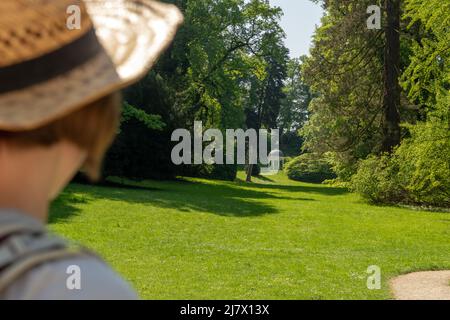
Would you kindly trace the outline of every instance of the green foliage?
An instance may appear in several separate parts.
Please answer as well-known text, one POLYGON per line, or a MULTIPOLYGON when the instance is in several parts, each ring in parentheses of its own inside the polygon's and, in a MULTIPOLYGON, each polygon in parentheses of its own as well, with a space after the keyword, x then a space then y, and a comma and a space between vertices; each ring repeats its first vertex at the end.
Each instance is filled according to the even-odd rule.
POLYGON ((284 131, 297 133, 297 132, 304 124, 307 120, 308 116, 308 107, 312 97, 309 87, 305 84, 302 78, 301 68, 303 63, 307 58, 306 56, 302 56, 302 57, 289 60, 287 66, 287 77, 283 91, 285 96, 282 102, 278 122, 280 128, 284 131))
POLYGON ((201 166, 197 176, 207 178, 228 181, 233 181, 236 179, 237 173, 238 170, 237 165, 203 165, 205 166, 201 166))
POLYGON ((425 104, 432 109, 436 103, 436 96, 442 90, 448 91, 450 87, 450 1, 434 0, 423 1, 419 0, 406 0, 406 10, 405 17, 409 22, 410 31, 414 28, 418 29, 418 36, 413 43, 413 53, 410 64, 403 76, 403 86, 410 98, 422 104, 425 104))
POLYGON ((352 177, 357 171, 358 167, 358 163, 356 157, 352 156, 351 154, 339 152, 328 152, 324 155, 332 167, 333 172, 337 174, 337 179, 334 183, 339 183, 340 185, 345 186, 350 182, 352 177))
POLYGON ((405 5, 405 14, 404 19, 408 21, 410 32, 414 35, 412 45, 409 65, 403 75, 403 87, 411 100, 417 104, 426 106, 425 121, 405 125, 410 137, 405 138, 399 147, 391 156, 371 157, 360 164, 358 172, 353 178, 352 183, 354 190, 360 193, 366 198, 374 202, 395 203, 408 203, 431 206, 450 207, 450 134, 449 127, 450 95, 449 91, 450 83, 450 14, 450 3, 438 0, 432 0, 425 2, 417 0, 406 0, 405 5))
POLYGON ((367 6, 374 4, 372 0, 354 1, 334 1, 322 1, 326 12, 322 20, 322 24, 315 32, 311 54, 305 61, 302 67, 302 75, 314 94, 314 98, 310 104, 308 110, 310 115, 305 127, 301 129, 301 133, 305 140, 303 147, 304 151, 322 154, 329 153, 333 155, 333 164, 337 169, 340 180, 348 180, 355 171, 356 165, 359 159, 363 159, 380 148, 382 131, 381 123, 383 91, 383 52, 384 40, 382 30, 368 30, 365 22, 367 18, 367 6))
POLYGON ((147 113, 143 110, 135 107, 131 105, 125 100, 122 111, 122 123, 130 121, 130 119, 135 119, 142 123, 149 129, 157 130, 161 130, 165 127, 165 123, 161 121, 161 115, 152 115, 147 113))
POLYGON ((367 6, 373 4, 372 0, 321 1, 326 12, 315 34, 310 56, 290 60, 283 42, 285 35, 279 24, 282 12, 265 0, 166 0, 179 6, 185 15, 185 22, 172 45, 145 79, 125 91, 126 100, 120 135, 108 156, 105 173, 140 178, 170 178, 182 173, 231 179, 235 176, 236 167, 203 166, 187 168, 173 167, 170 158, 170 133, 177 128, 192 129, 194 121, 203 120, 204 129, 268 128, 279 127, 281 131, 281 149, 289 156, 296 156, 301 150, 325 157, 332 170, 311 159, 296 159, 289 164, 292 177, 309 177, 319 172, 336 173, 340 182, 347 183, 358 172, 353 181, 354 187, 374 201, 401 201, 439 205, 445 203, 447 195, 441 189, 447 186, 443 164, 450 158, 443 151, 447 147, 438 143, 438 134, 445 137, 449 119, 450 60, 449 1, 404 0, 401 34, 401 64, 403 95, 400 113, 404 126, 401 146, 392 157, 380 156, 378 165, 371 155, 379 155, 383 136, 383 60, 385 42, 383 30, 366 30, 367 6), (376 174, 379 180, 370 179, 370 172, 376 174), (426 143, 418 137, 426 138, 432 142, 426 143))
POLYGON ((184 12, 185 20, 173 43, 148 75, 141 81, 125 91, 125 111, 120 134, 107 158, 105 169, 105 175, 121 175, 134 178, 172 178, 181 173, 187 172, 231 178, 235 170, 222 169, 232 174, 216 174, 217 168, 185 168, 173 166, 170 157, 172 144, 170 140, 171 134, 175 129, 184 128, 192 131, 194 121, 203 121, 204 129, 215 128, 222 130, 227 129, 244 128, 247 121, 245 109, 255 109, 262 106, 261 123, 272 125, 278 117, 287 57, 287 51, 283 43, 284 34, 279 25, 281 9, 272 7, 266 0, 166 0, 176 5, 184 12))
POLYGON ((394 155, 398 160, 400 171, 401 182, 408 194, 408 200, 414 203, 436 206, 450 206, 450 132, 449 127, 444 125, 430 121, 431 122, 421 123, 411 127, 411 138, 405 140, 394 155))
POLYGON ((304 139, 300 136, 299 131, 304 125, 308 118, 308 107, 313 97, 308 86, 304 82, 301 71, 302 65, 306 59, 306 55, 301 57, 289 60, 287 66, 287 76, 283 90, 284 96, 281 102, 279 116, 277 121, 281 136, 280 143, 280 147, 283 151, 285 155, 294 156, 300 155, 304 139))
POLYGON ((175 177, 176 173, 170 157, 172 145, 170 141, 171 134, 177 125, 171 114, 170 100, 173 95, 163 79, 154 71, 138 83, 124 91, 125 105, 119 135, 106 156, 104 167, 104 176, 119 176, 137 179, 155 178, 160 179, 166 179, 175 177))
POLYGON ((404 198, 402 187, 398 182, 399 171, 398 162, 396 161, 388 155, 383 155, 381 156, 371 156, 367 159, 360 162, 358 171, 352 178, 351 185, 351 189, 356 192, 361 194, 365 198, 371 202, 376 203, 397 203, 404 198))
POLYGON ((300 156, 295 158, 289 162, 285 167, 285 171, 289 178, 293 180, 305 182, 320 183, 325 182, 323 181, 337 178, 333 172, 330 165, 326 160, 319 158, 313 154, 304 154, 300 156))
POLYGON ((360 163, 358 173, 352 178, 352 189, 374 203, 402 203, 444 207, 450 207, 450 133, 447 127, 427 122, 410 127, 411 137, 404 140, 402 144, 393 155, 372 156, 360 163))
POLYGON ((385 38, 382 31, 368 31, 363 22, 367 17, 365 8, 372 3, 368 0, 360 1, 343 1, 331 0, 322 2, 326 12, 321 25, 316 31, 311 56, 306 59, 302 72, 306 82, 317 95, 310 104, 307 125, 300 130, 305 139, 304 150, 327 156, 340 182, 351 181, 352 188, 371 201, 379 203, 409 203, 436 206, 449 206, 449 173, 450 153, 449 149, 450 81, 450 2, 439 0, 405 0, 402 5, 400 68, 403 92, 399 113, 403 124, 401 145, 390 155, 381 155, 385 117, 383 113, 383 73, 385 38))
POLYGON ((295 158, 287 156, 288 157, 282 157, 282 159, 284 167, 286 167, 291 161, 295 159, 295 158))

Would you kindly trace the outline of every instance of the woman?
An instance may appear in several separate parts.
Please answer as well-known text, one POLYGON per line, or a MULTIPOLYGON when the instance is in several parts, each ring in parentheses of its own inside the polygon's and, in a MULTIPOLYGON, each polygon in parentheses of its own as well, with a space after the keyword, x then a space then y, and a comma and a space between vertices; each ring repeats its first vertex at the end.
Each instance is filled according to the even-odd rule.
POLYGON ((136 299, 134 291, 99 258, 83 249, 74 249, 63 240, 49 235, 45 229, 49 204, 61 191, 80 168, 93 180, 98 179, 103 156, 113 140, 119 122, 121 99, 118 91, 136 81, 147 73, 157 58, 169 43, 182 19, 178 9, 172 6, 145 0, 111 0, 107 1, 41 0, 28 1, 2 0, 0 4, 0 298, 7 299, 136 299))

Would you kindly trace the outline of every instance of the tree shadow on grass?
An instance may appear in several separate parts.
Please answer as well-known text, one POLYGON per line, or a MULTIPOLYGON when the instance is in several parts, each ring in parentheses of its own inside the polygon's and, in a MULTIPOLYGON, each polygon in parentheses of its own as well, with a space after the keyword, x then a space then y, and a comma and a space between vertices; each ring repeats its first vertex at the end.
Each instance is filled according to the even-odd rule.
POLYGON ((111 181, 105 181, 100 184, 96 186, 101 186, 109 188, 125 189, 132 190, 136 190, 153 191, 157 191, 161 189, 146 186, 142 186, 135 184, 127 184, 111 181))
POLYGON ((69 192, 64 192, 51 204, 48 222, 50 224, 52 224, 66 221, 72 217, 77 215, 81 213, 81 209, 76 205, 82 204, 86 204, 90 201, 87 198, 82 196, 73 194, 69 192))
POLYGON ((262 181, 267 182, 272 182, 272 183, 275 181, 267 176, 262 175, 258 175, 256 178, 262 181))
POLYGON ((151 206, 167 209, 173 209, 184 213, 197 212, 205 212, 221 216, 240 217, 254 217, 278 213, 278 208, 270 202, 286 200, 307 201, 314 201, 313 199, 301 198, 290 198, 280 197, 275 194, 261 190, 242 188, 237 185, 218 183, 196 182, 190 183, 168 182, 155 182, 156 188, 151 189, 129 188, 113 188, 102 186, 90 186, 74 184, 54 203, 50 222, 54 223, 66 219, 80 211, 76 205, 83 201, 82 204, 99 199, 105 199, 123 202, 129 204, 147 204, 151 206))
POLYGON ((299 192, 304 193, 308 193, 319 194, 329 196, 335 196, 344 195, 350 193, 348 189, 343 188, 333 187, 318 184, 317 186, 311 185, 313 184, 307 185, 289 185, 267 184, 257 184, 253 185, 250 185, 254 188, 263 190, 274 189, 295 193, 299 192))

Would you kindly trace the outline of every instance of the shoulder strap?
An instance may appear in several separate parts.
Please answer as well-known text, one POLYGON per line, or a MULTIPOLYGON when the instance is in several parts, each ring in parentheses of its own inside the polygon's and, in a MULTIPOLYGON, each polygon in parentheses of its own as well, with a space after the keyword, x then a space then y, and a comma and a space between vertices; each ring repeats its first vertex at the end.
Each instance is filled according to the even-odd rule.
POLYGON ((5 223, 4 218, 0 226, 0 294, 27 272, 44 263, 69 258, 77 257, 81 256, 85 257, 89 256, 99 258, 86 249, 72 246, 66 241, 60 238, 49 235, 43 225, 28 223, 24 223, 24 221, 9 221, 12 223, 5 223))
POLYGON ((35 220, 31 218, 25 216, 12 213, 9 214, 1 212, 0 217, 0 240, 5 238, 10 235, 15 233, 22 232, 34 233, 37 234, 45 232, 45 228, 42 224, 35 220))
POLYGON ((14 264, 5 270, 0 274, 0 294, 2 293, 10 286, 22 276, 36 267, 40 265, 48 262, 55 261, 63 259, 72 258, 82 256, 89 256, 89 254, 82 251, 76 251, 65 249, 61 249, 57 250, 53 250, 36 253, 14 264))

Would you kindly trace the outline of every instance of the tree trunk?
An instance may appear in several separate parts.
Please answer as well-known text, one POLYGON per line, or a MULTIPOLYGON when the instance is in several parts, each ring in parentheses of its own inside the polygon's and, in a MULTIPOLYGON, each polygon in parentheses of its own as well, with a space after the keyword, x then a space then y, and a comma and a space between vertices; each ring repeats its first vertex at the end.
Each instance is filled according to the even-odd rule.
POLYGON ((400 0, 386 0, 385 7, 387 15, 387 19, 385 31, 386 41, 384 57, 384 98, 383 105, 384 109, 383 118, 383 131, 382 152, 392 152, 393 148, 400 144, 400 117, 399 113, 400 105, 400 89, 399 80, 400 58, 400 0))
POLYGON ((247 173, 246 182, 251 184, 252 180, 253 164, 249 164, 247 168, 247 173))

